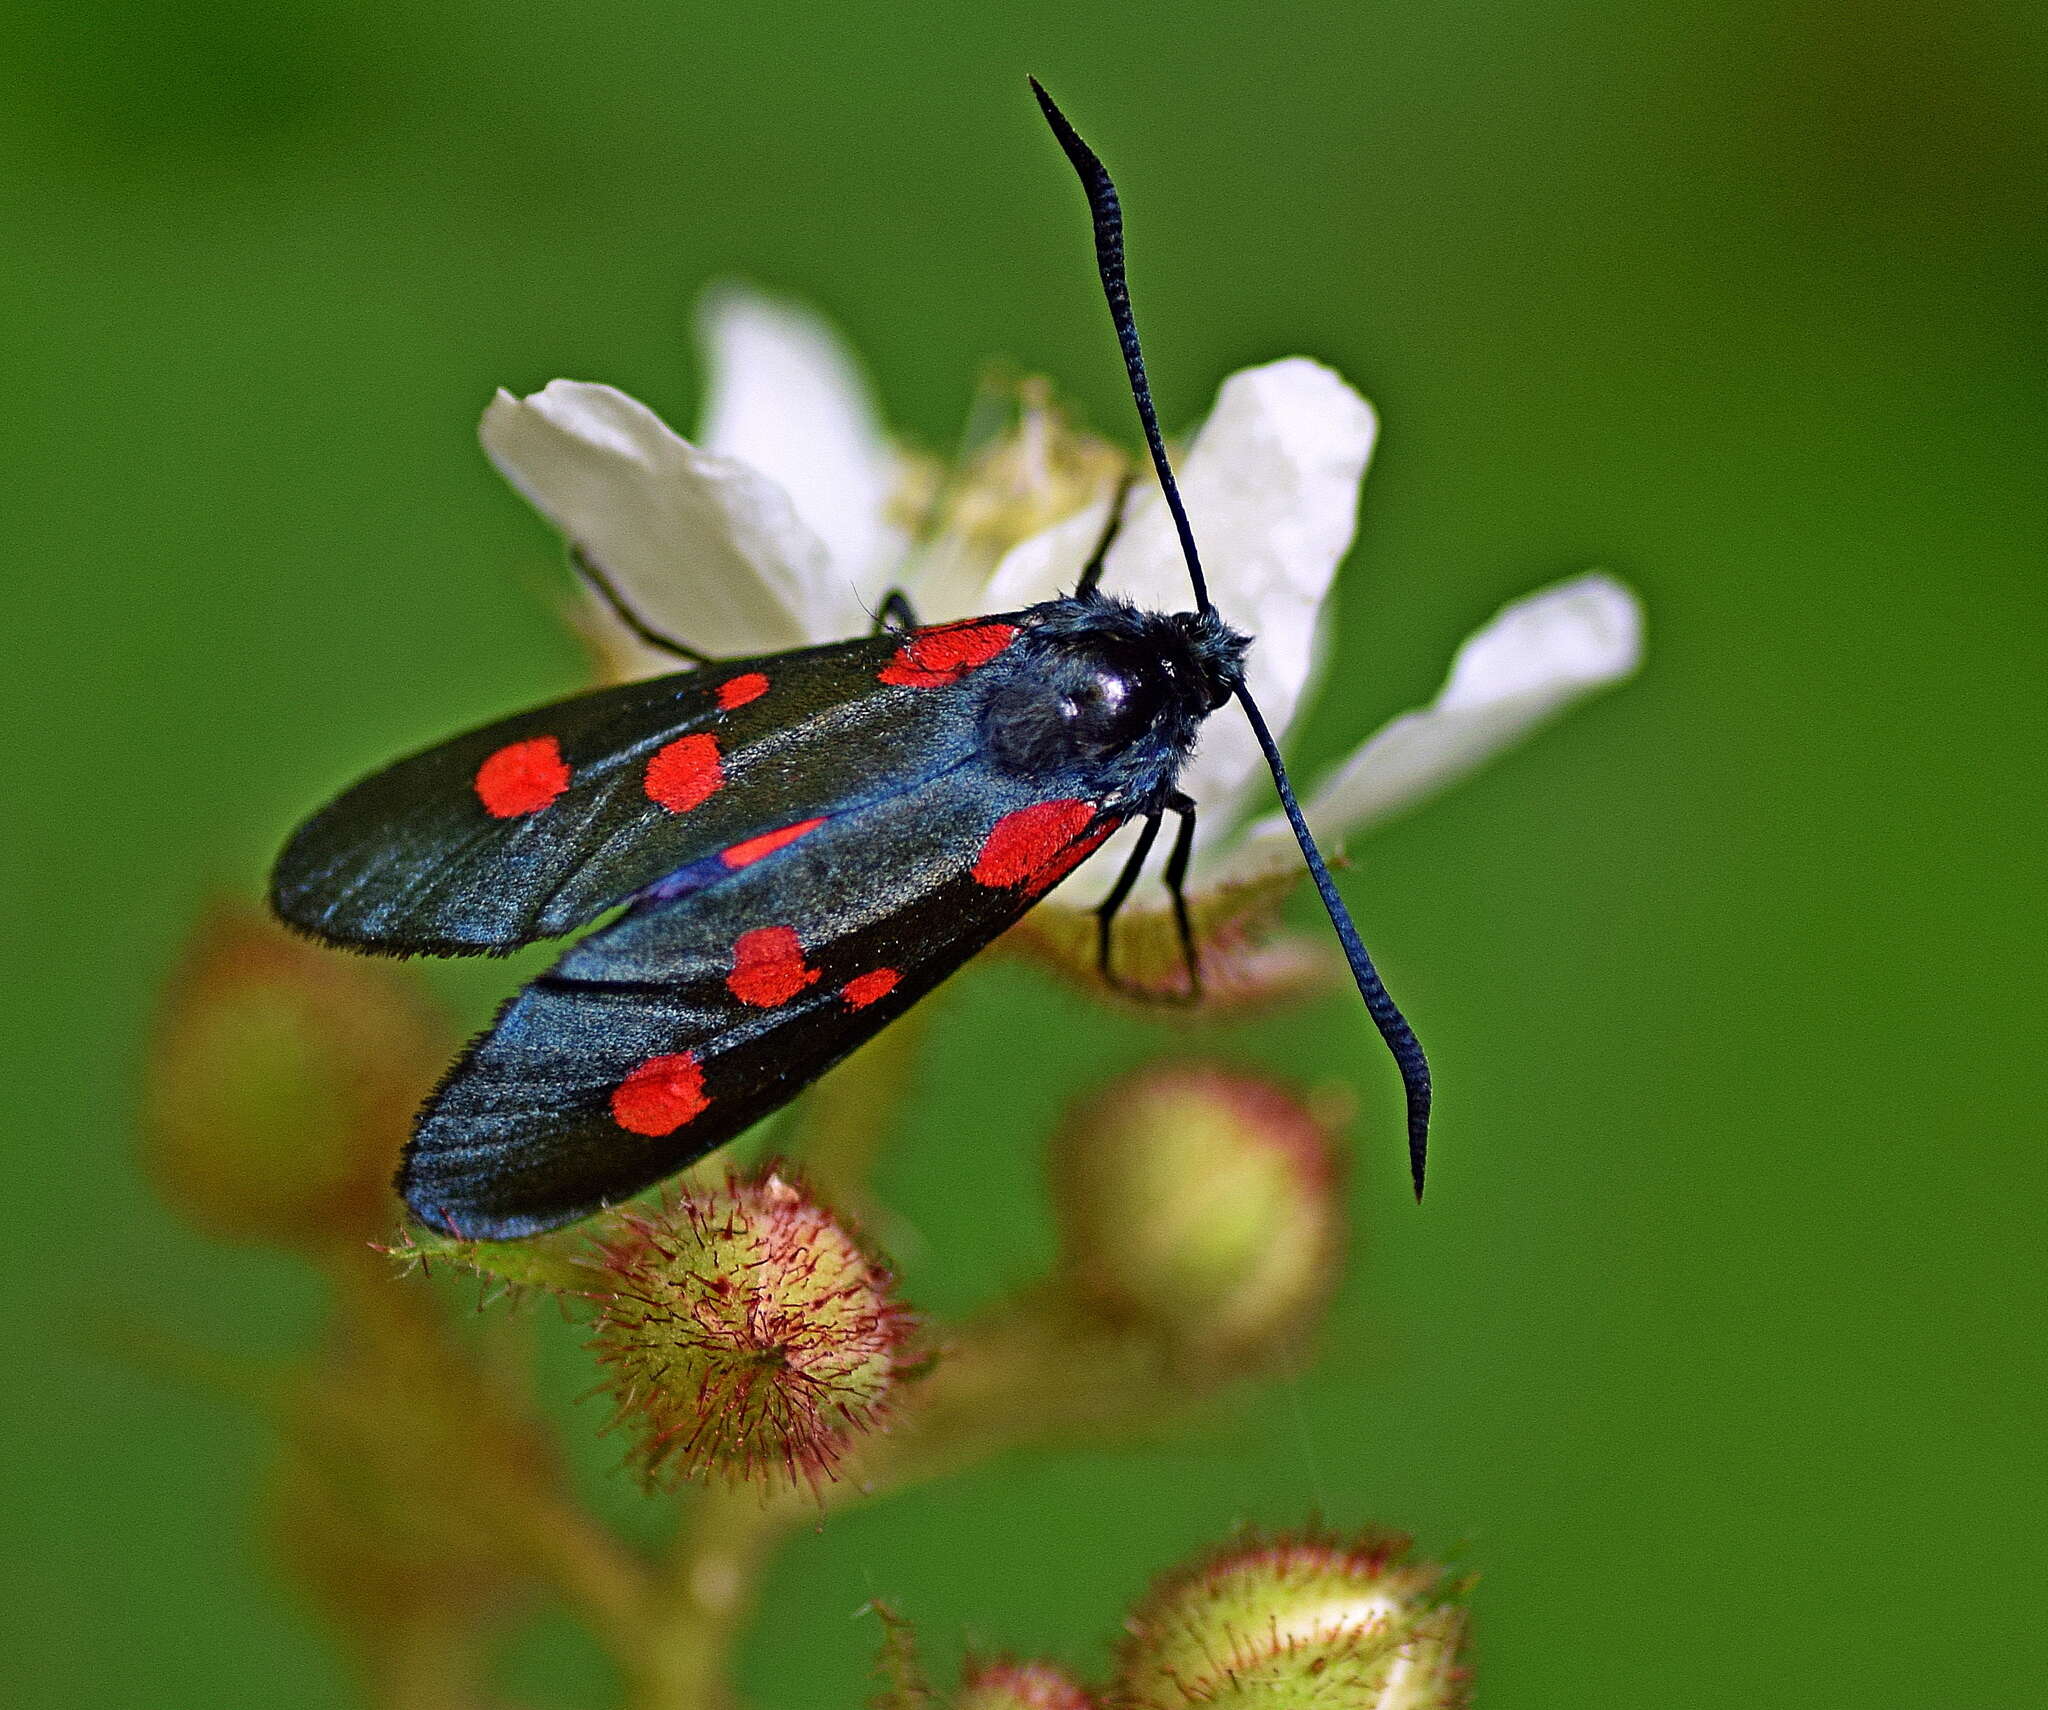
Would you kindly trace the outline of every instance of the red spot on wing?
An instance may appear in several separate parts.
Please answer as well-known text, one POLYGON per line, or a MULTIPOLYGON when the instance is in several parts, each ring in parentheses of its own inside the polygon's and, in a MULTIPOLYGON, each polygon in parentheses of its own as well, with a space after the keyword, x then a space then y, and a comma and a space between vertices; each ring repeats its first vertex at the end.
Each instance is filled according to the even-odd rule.
POLYGON ((821 817, 791 824, 730 846, 721 853, 720 859, 730 870, 742 868, 805 836, 827 822, 821 817))
POLYGON ((883 967, 858 976, 843 987, 839 995, 854 1009, 863 1008, 885 996, 900 982, 900 972, 883 967))
POLYGON ((1097 849, 1122 823, 1121 816, 1110 816, 1103 819, 1093 830, 1076 840, 1033 874, 1026 889, 1033 895, 1039 895, 1050 889, 1097 849))
POLYGON ((956 683, 969 672, 989 662, 1005 650, 1019 633, 1014 625, 973 621, 921 631, 900 647, 890 663, 877 674, 879 682, 893 686, 938 687, 956 683))
POLYGON ((1017 810, 1001 818, 986 837, 971 874, 977 882, 992 889, 1025 884, 1035 893, 1048 888, 1094 850, 1120 822, 1113 816, 1099 820, 1096 805, 1080 799, 1057 799, 1017 810))
POLYGON ((730 710, 749 703, 767 692, 771 682, 766 675, 758 672, 747 672, 729 679, 717 687, 716 697, 721 708, 730 710))
POLYGON ((771 1008, 781 1005, 821 978, 819 971, 807 966, 796 930, 785 925, 752 930, 740 936, 733 948, 733 970, 726 980, 727 987, 740 1001, 756 1007, 771 1008))
POLYGON ((491 754, 481 763, 472 782, 476 794, 487 812, 496 818, 510 818, 533 813, 551 804, 568 787, 572 773, 562 757, 556 737, 544 736, 508 744, 491 754))
POLYGON ((692 734, 675 739, 658 750, 648 762, 644 780, 645 792, 650 799, 670 812, 680 813, 692 810, 710 797, 723 783, 724 775, 716 738, 708 734, 692 734))
POLYGON ((630 1132, 654 1138, 668 1134, 698 1116, 710 1103, 703 1090, 704 1075, 696 1055, 686 1052, 653 1057, 640 1064, 612 1093, 609 1105, 617 1125, 630 1132))

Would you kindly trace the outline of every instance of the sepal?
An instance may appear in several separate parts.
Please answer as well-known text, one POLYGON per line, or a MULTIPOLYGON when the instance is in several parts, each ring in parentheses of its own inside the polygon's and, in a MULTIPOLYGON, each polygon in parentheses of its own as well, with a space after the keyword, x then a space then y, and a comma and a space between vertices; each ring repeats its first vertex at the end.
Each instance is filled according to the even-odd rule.
POLYGON ((998 942, 1007 950, 1033 960, 1094 997, 1158 1013, 1236 1014, 1315 997, 1339 987, 1345 973, 1342 959, 1325 939, 1284 929, 1280 910, 1299 885, 1305 872, 1297 860, 1254 871, 1187 896, 1201 977, 1199 997, 1192 995, 1177 925, 1170 909, 1128 905, 1113 922, 1111 981, 1101 975, 1095 912, 1063 904, 1057 895, 1028 914, 998 942))

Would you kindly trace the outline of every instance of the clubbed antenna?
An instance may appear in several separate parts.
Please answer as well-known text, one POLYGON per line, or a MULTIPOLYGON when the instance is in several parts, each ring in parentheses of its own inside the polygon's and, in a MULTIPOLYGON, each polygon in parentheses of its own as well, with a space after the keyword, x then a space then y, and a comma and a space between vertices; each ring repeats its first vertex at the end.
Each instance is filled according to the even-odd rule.
POLYGON ((1432 1092, 1430 1069, 1421 1044, 1381 980, 1308 827, 1297 802, 1276 743, 1248 689, 1240 682, 1235 692, 1270 767, 1282 805, 1345 954, 1366 1008, 1397 1063, 1404 1083, 1409 1161, 1415 1194, 1419 1202, 1424 1186, 1432 1092))
MULTIPOLYGON (((1210 611, 1211 603, 1194 538, 1166 452, 1150 390, 1129 297, 1124 261, 1122 216, 1117 192, 1106 169, 1034 76, 1030 85, 1058 142, 1078 174, 1090 203, 1099 271, 1152 460, 1178 533, 1200 612, 1210 611)), ((1397 1063, 1405 1086, 1410 1172, 1418 1201, 1423 1193, 1431 1103, 1431 1074, 1420 1043, 1381 980, 1315 842, 1293 792, 1278 746, 1248 689, 1240 681, 1235 690, 1272 773, 1281 803, 1338 937, 1366 1007, 1397 1063)))
POLYGON ((1121 211, 1117 193, 1108 172, 1035 77, 1029 81, 1049 125, 1081 180, 1092 210, 1098 268, 1126 365, 1131 389, 1157 475, 1176 527, 1192 581, 1198 612, 1212 609, 1196 545, 1169 461, 1149 386, 1126 285, 1121 211))

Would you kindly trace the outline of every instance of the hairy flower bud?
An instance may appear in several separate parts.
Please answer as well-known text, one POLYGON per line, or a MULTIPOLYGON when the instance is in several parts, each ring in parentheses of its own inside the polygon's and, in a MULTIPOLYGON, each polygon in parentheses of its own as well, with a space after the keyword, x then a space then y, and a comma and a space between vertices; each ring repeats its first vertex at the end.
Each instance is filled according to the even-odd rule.
POLYGON ((812 1485, 832 1475, 848 1447, 885 1418, 911 1326, 910 1315, 890 1297, 891 1276, 831 1215, 783 1178, 771 1173, 757 1180, 730 1179, 722 1190, 688 1195, 658 1216, 627 1214, 601 1255, 600 1310, 594 1341, 620 1421, 636 1434, 635 1459, 649 1478, 719 1474, 731 1479, 785 1479, 812 1485))
POLYGON ((1437 1567, 1406 1562, 1407 1540, 1370 1534, 1350 1542, 1304 1535, 1241 1543, 1163 1581, 1129 1619, 1109 1703, 1119 1710, 1188 1710, 1195 1706, 1241 1706, 1263 1710, 1451 1710, 1465 1703, 1465 1671, 1458 1666, 1465 1621, 1437 1567))
POLYGON ((1195 1365, 1279 1364, 1298 1349, 1334 1282, 1341 1241, 1337 1158, 1325 1126, 1297 1099, 1266 1082, 1208 1065, 1184 1062, 1143 1070, 1106 1087, 1071 1118, 1053 1146, 1052 1175, 1070 1283, 1096 1311, 1158 1334, 1177 1359, 1195 1365))
POLYGON ((391 965, 344 958, 297 940, 250 911, 220 906, 199 925, 183 967, 170 984, 148 1068, 144 1118, 144 1162, 159 1192, 190 1221, 214 1237, 305 1247, 340 1237, 359 1240, 389 1225, 392 1213, 389 1179, 413 1111, 447 1058, 454 1041, 427 1010, 415 981, 391 965))
POLYGON ((1060 1668, 1048 1662, 999 1659, 985 1662, 970 1661, 963 1671, 961 1688, 951 1701, 952 1710, 1093 1710, 1093 1699, 1060 1668))

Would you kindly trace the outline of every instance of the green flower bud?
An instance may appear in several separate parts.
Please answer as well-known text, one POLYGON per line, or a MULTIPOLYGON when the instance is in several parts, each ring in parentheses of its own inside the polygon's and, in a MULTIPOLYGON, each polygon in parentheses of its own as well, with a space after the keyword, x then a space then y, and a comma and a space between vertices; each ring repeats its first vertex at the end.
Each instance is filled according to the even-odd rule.
POLYGON ((1000 1660, 969 1663, 963 1671, 961 1688, 952 1701, 952 1710, 1094 1710, 1090 1696, 1062 1670, 1049 1662, 1000 1660))
POLYGON ((621 1422, 635 1432, 635 1459, 649 1479, 706 1475, 816 1485, 831 1476, 855 1439, 884 1422, 913 1321, 889 1293, 892 1277, 833 1216, 772 1172, 757 1181, 730 1180, 720 1191, 689 1195, 658 1215, 626 1214, 602 1254, 596 1348, 621 1422))
POLYGON ((1144 1070, 1107 1087, 1070 1120, 1053 1146, 1052 1175, 1069 1282, 1093 1311, 1157 1335, 1178 1361, 1193 1368, 1280 1364, 1298 1351, 1334 1284, 1341 1250, 1338 1161, 1327 1129, 1299 1100, 1267 1083, 1209 1065, 1183 1062, 1144 1070))
POLYGON ((1458 1664, 1466 1624, 1438 1568, 1406 1562, 1407 1540, 1370 1534, 1349 1543, 1312 1536, 1247 1541, 1164 1580, 1130 1618, 1109 1703, 1119 1710, 1190 1710, 1193 1706, 1277 1710, 1454 1710, 1465 1703, 1466 1673, 1458 1664))
POLYGON ((160 1194, 193 1224, 214 1237, 309 1249, 340 1238, 358 1241, 390 1226, 394 1213, 389 1178, 415 1109, 452 1052, 454 1040, 430 1013, 413 978, 389 964, 346 958, 295 939, 252 912, 222 906, 202 920, 183 966, 169 987, 147 1071, 143 1133, 144 1163, 160 1194))

